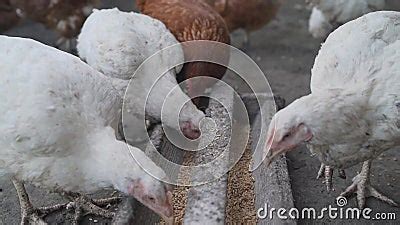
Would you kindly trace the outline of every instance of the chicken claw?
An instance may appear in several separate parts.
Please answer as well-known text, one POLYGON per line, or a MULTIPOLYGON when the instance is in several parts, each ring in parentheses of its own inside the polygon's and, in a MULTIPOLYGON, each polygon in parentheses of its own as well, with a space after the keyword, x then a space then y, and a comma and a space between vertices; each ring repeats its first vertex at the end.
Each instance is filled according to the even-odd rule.
MULTIPOLYGON (((332 190, 332 186, 333 168, 324 164, 321 164, 321 166, 318 172, 317 179, 323 178, 321 177, 324 176, 324 182, 322 182, 326 184, 326 187, 328 192, 332 190)), ((338 170, 339 176, 340 178, 345 179, 346 179, 345 171, 340 169, 338 170)))
POLYGON ((102 208, 108 205, 113 204, 120 202, 121 197, 112 197, 110 198, 93 200, 83 195, 76 193, 66 192, 62 194, 72 201, 67 204, 67 209, 74 209, 75 211, 74 219, 73 224, 78 224, 82 216, 89 214, 100 216, 106 218, 113 218, 115 215, 115 213, 102 208))
POLYGON ((21 225, 30 224, 42 225, 46 225, 47 223, 41 218, 53 212, 61 209, 65 207, 67 205, 65 204, 59 204, 54 206, 48 207, 44 207, 35 209, 32 205, 23 183, 15 178, 11 179, 15 188, 17 192, 20 204, 21 210, 21 225))
POLYGON ((74 224, 78 224, 79 221, 82 216, 89 214, 100 216, 107 218, 112 218, 115 214, 106 210, 100 207, 105 207, 109 205, 118 203, 123 198, 119 197, 113 197, 102 199, 90 199, 80 194, 69 192, 61 192, 64 196, 71 200, 71 202, 47 207, 34 208, 31 203, 23 183, 15 178, 12 178, 12 181, 17 192, 19 198, 21 209, 21 225, 33 224, 40 225, 45 225, 47 224, 42 218, 47 215, 56 211, 64 209, 71 209, 71 208, 75 209, 74 224))
POLYGON ((321 166, 317 176, 317 179, 320 179, 324 174, 324 182, 326 186, 328 192, 332 190, 332 185, 333 169, 329 166, 327 166, 323 164, 321 164, 321 166))
POLYGON ((349 197, 356 192, 357 196, 358 207, 362 210, 365 206, 367 196, 368 197, 374 197, 392 206, 398 207, 399 205, 391 199, 385 196, 379 192, 373 187, 370 184, 370 176, 371 160, 364 162, 362 168, 361 172, 355 177, 353 179, 353 184, 348 187, 344 192, 339 195, 345 197, 349 197))

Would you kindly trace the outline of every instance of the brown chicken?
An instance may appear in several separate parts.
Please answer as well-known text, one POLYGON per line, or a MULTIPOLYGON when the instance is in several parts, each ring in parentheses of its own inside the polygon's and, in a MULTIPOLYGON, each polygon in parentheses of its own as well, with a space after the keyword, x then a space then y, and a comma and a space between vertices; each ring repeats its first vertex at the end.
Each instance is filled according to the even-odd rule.
POLYGON ((3 32, 9 29, 14 26, 19 22, 21 18, 18 15, 15 8, 11 6, 10 0, 0 0, 0 32, 3 32))
POLYGON ((212 6, 224 19, 228 27, 231 32, 238 29, 243 29, 246 33, 244 43, 245 46, 249 45, 249 41, 248 37, 250 32, 259 29, 271 21, 276 15, 278 11, 284 0, 203 0, 212 6))
MULTIPOLYGON (((141 12, 159 20, 163 22, 174 35, 178 41, 183 42, 198 40, 205 40, 230 44, 230 38, 228 29, 222 17, 211 7, 205 2, 197 0, 137 0, 137 6, 141 12)), ((191 78, 208 76, 221 79, 226 71, 226 67, 211 63, 201 62, 186 63, 177 78, 178 82, 180 82, 191 78)), ((188 93, 191 98, 203 94, 206 89, 212 86, 214 82, 207 79, 201 79, 199 83, 194 83, 189 80, 187 82, 187 89, 188 93)), ((229 48, 223 49, 211 45, 207 49, 207 53, 212 57, 217 57, 227 63, 229 60, 229 48)), ((186 61, 196 57, 196 53, 204 55, 204 49, 184 49, 186 61)), ((199 98, 194 98, 193 101, 197 106, 205 106, 201 104, 199 98)))
POLYGON ((57 45, 60 46, 64 44, 67 49, 70 49, 71 40, 78 35, 85 20, 95 6, 99 4, 99 0, 36 0, 32 1, 22 0, 10 0, 13 7, 19 9, 23 16, 31 19, 37 22, 44 24, 47 28, 55 30, 60 36, 59 40, 57 41, 57 45))

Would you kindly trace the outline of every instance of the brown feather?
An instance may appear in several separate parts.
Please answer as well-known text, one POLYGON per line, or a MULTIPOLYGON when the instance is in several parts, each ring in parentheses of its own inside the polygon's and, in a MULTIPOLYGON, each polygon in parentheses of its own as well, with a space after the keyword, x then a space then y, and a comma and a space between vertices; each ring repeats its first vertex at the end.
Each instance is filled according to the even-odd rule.
POLYGON ((222 15, 230 31, 233 31, 241 28, 249 32, 259 29, 268 23, 276 16, 277 12, 282 4, 283 0, 204 0, 222 15))
MULTIPOLYGON (((137 5, 141 12, 159 20, 162 21, 180 42, 199 40, 203 40, 214 41, 229 44, 230 42, 229 31, 222 17, 211 7, 203 1, 195 0, 138 0, 137 5)), ((211 76, 221 80, 227 69, 222 66, 209 63, 197 62, 195 63, 186 63, 177 78, 180 81, 200 76, 211 76)), ((205 81, 200 84, 193 85, 189 85, 188 90, 190 97, 203 93, 205 89, 212 86, 214 82, 205 81)), ((227 63, 229 59, 229 54, 227 51, 219 52, 213 52, 211 47, 209 55, 223 55, 227 63)), ((185 52, 185 59, 192 57, 197 53, 192 50, 189 52, 185 52)))

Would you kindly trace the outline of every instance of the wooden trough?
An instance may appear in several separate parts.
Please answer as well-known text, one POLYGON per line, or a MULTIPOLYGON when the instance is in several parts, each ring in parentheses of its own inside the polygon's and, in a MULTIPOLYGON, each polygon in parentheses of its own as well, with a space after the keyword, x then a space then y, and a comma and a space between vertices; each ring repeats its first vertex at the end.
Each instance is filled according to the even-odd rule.
MULTIPOLYGON (((254 95, 243 95, 241 97, 246 106, 249 117, 252 123, 250 139, 242 157, 229 172, 218 179, 209 183, 197 186, 189 187, 179 186, 174 189, 174 200, 175 222, 179 224, 294 224, 297 222, 266 218, 262 220, 257 218, 257 210, 265 206, 290 209, 293 205, 293 200, 285 157, 281 157, 268 168, 263 164, 252 173, 248 171, 252 153, 255 147, 253 143, 259 138, 260 126, 259 105, 254 95)), ((160 125, 156 125, 152 132, 151 138, 154 144, 163 156, 177 163, 185 165, 196 165, 210 161, 220 154, 223 149, 229 147, 229 141, 231 129, 242 129, 242 124, 232 123, 226 120, 235 120, 238 99, 232 91, 216 88, 211 95, 216 99, 224 100, 224 107, 217 100, 210 100, 209 107, 206 114, 211 117, 219 128, 215 139, 203 150, 196 152, 186 152, 178 149, 170 143, 164 135, 160 125)), ((112 224, 164 224, 158 216, 132 198, 128 198, 122 203, 112 224)), ((190 171, 181 171, 180 177, 189 181, 191 176, 190 171)), ((275 98, 278 108, 282 108, 285 101, 280 98, 275 98)), ((274 98, 271 96, 261 95, 261 99, 274 98)), ((210 140, 200 139, 200 143, 210 140)))

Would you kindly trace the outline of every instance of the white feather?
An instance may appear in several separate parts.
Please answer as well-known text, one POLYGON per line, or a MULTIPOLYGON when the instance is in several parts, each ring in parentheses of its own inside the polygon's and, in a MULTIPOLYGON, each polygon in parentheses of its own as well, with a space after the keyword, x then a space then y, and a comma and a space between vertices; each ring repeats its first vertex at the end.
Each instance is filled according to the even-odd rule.
POLYGON ((385 7, 385 0, 319 0, 317 1, 313 1, 314 7, 309 23, 310 25, 309 29, 314 37, 325 38, 334 28, 359 17, 370 12, 381 10, 385 7))
POLYGON ((312 94, 299 99, 277 114, 280 119, 281 123, 278 127, 284 130, 302 122, 311 128, 314 136, 309 143, 311 150, 318 155, 325 164, 341 167, 347 167, 376 157, 383 152, 399 145, 400 127, 400 12, 381 12, 371 13, 345 24, 331 34, 323 45, 316 59, 312 70, 311 87, 312 94))
MULTIPOLYGON (((88 18, 83 27, 78 39, 78 49, 80 57, 86 61, 92 67, 108 76, 126 80, 131 78, 142 63, 149 57, 161 50, 179 43, 162 22, 145 15, 132 12, 122 12, 116 9, 95 10, 88 18)), ((133 90, 129 88, 126 98, 129 104, 127 104, 128 110, 131 115, 137 115, 143 118, 144 110, 136 106, 148 97, 146 107, 146 114, 158 120, 161 120, 161 110, 166 97, 172 89, 178 85, 175 76, 182 67, 175 67, 160 78, 157 83, 153 78, 156 76, 147 76, 134 77, 135 87, 141 88, 133 90), (151 86, 156 82, 150 95, 146 88, 151 86)), ((180 89, 174 97, 174 102, 178 105, 187 102, 186 106, 182 110, 180 116, 180 121, 190 121, 197 125, 204 118, 204 114, 191 102, 188 96, 180 89)), ((183 60, 183 51, 179 46, 173 55, 162 55, 158 62, 167 64, 172 60, 175 61, 178 59, 183 60)), ((172 119, 167 117, 164 122, 171 127, 179 129, 177 122, 172 119)), ((176 107, 167 108, 166 115, 171 115, 177 112, 176 107)), ((146 67, 150 74, 155 73, 157 70, 153 67, 146 67)), ((131 121, 138 121, 133 118, 131 121)))
POLYGON ((316 38, 320 38, 328 36, 328 35, 333 29, 333 25, 329 22, 325 16, 317 7, 313 7, 311 17, 310 15, 309 24, 309 31, 315 39, 316 38))
MULTIPOLYGON (((115 139, 115 132, 110 126, 112 121, 108 115, 116 114, 121 107, 119 92, 115 89, 110 79, 85 64, 78 58, 29 39, 0 36, 0 103, 0 171, 4 174, 9 174, 40 187, 52 189, 60 188, 67 191, 90 192, 105 188, 116 188, 126 193, 130 179, 144 178, 154 179, 142 171, 130 154, 127 145, 115 139)), ((164 175, 161 169, 156 166, 148 157, 147 162, 155 171, 164 175)), ((139 149, 131 147, 132 151, 142 154, 139 149)))

